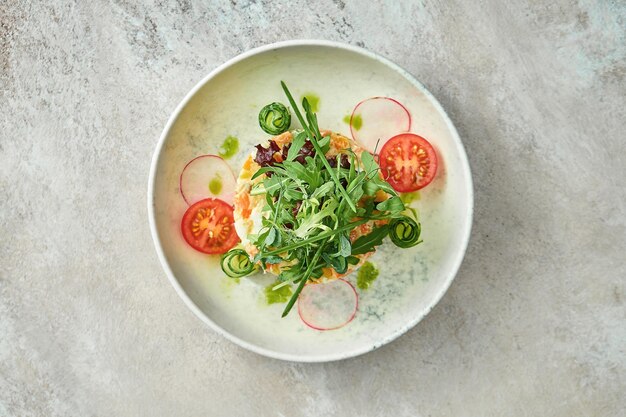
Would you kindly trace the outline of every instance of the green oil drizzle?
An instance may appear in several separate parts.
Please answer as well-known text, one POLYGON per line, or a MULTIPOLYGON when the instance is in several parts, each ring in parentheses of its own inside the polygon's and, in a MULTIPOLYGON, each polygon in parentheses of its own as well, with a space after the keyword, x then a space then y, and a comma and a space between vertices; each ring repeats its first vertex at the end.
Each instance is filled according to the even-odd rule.
POLYGON ((350 124, 351 122, 351 117, 352 119, 352 124, 351 126, 357 131, 361 129, 363 123, 362 118, 360 114, 356 114, 353 118, 352 115, 346 115, 343 119, 343 120, 346 124, 350 124))
POLYGON ((282 282, 277 281, 264 288, 267 304, 281 303, 285 303, 290 299, 292 294, 292 290, 290 286, 286 285, 276 290, 271 289, 282 282))
POLYGON ((373 283, 379 275, 379 271, 372 262, 366 261, 360 268, 357 275, 357 287, 364 290, 368 289, 373 283))
POLYGON ((363 120, 362 122, 362 118, 360 114, 356 114, 352 119, 352 125, 356 131, 360 130, 362 126, 363 120))
POLYGON ((401 193, 400 198, 401 196, 401 200, 406 204, 409 204, 413 202, 413 201, 417 201, 421 199, 419 191, 414 191, 416 192, 405 193, 401 193))
POLYGON ((221 177, 218 173, 209 183, 208 188, 209 186, 209 190, 212 194, 217 195, 221 192, 222 188, 222 181, 221 177))
POLYGON ((302 101, 305 97, 306 98, 310 105, 311 109, 314 113, 319 111, 319 104, 320 100, 319 96, 316 95, 312 93, 305 93, 301 98, 302 101))
POLYGON ((226 159, 230 158, 236 154, 239 148, 239 142, 237 138, 233 136, 228 136, 223 142, 219 149, 218 153, 222 158, 226 159))
POLYGON ((224 276, 220 284, 224 290, 228 291, 234 286, 240 284, 240 278, 233 278, 226 276, 224 276))

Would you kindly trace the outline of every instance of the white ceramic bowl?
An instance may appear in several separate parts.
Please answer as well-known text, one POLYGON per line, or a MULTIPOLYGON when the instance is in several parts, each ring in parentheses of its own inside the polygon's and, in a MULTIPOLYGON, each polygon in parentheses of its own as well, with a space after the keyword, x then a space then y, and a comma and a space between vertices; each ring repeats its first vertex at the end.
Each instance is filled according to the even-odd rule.
POLYGON ((469 239, 472 220, 473 194, 470 170, 462 143, 452 123, 434 97, 408 73, 388 60, 361 48, 327 41, 288 41, 256 48, 232 59, 214 70, 192 89, 174 111, 159 140, 152 163, 149 181, 148 204, 150 227, 160 261, 171 283, 188 307, 207 325, 239 345, 260 354, 279 359, 306 362, 320 362, 352 357, 372 350, 395 339, 419 322, 437 303, 451 283, 461 263, 469 239), (350 135, 349 126, 342 120, 363 99, 374 96, 390 96, 407 106, 412 116, 412 131, 429 139, 439 155, 439 168, 435 181, 421 191, 419 200, 412 204, 420 213, 424 243, 408 250, 401 250, 389 243, 382 246, 372 258, 382 272, 372 287, 359 293, 359 309, 354 320, 343 328, 331 331, 318 331, 308 328, 300 321, 296 309, 285 319, 279 318, 284 305, 267 305, 263 300, 263 288, 274 279, 261 275, 241 279, 238 284, 224 275, 219 267, 219 257, 200 254, 185 244, 180 231, 180 220, 187 207, 179 192, 179 175, 187 162, 198 155, 217 152, 222 140, 230 135, 240 138, 240 152, 229 162, 236 173, 254 145, 269 138, 258 127, 258 111, 267 103, 285 100, 279 81, 284 80, 297 98, 311 92, 321 97, 318 115, 321 127, 350 135))

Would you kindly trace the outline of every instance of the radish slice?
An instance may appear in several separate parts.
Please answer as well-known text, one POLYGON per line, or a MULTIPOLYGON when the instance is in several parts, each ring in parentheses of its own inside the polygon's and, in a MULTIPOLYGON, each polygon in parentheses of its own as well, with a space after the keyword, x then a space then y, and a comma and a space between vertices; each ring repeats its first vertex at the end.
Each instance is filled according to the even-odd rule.
POLYGON ((305 324, 310 327, 317 330, 332 330, 340 328, 352 321, 356 313, 358 305, 358 296, 352 284, 342 279, 338 279, 327 283, 305 285, 298 299, 298 310, 300 317, 305 324))
POLYGON ((380 150, 388 139, 400 133, 407 132, 411 129, 411 117, 407 109, 400 103, 396 100, 388 97, 374 97, 361 101, 354 109, 350 119, 351 137, 369 151, 380 150))
POLYGON ((230 167, 221 157, 214 155, 201 155, 191 160, 184 168, 181 174, 179 182, 181 195, 188 205, 191 205, 206 198, 218 198, 232 205, 234 200, 236 184, 236 179, 230 167))

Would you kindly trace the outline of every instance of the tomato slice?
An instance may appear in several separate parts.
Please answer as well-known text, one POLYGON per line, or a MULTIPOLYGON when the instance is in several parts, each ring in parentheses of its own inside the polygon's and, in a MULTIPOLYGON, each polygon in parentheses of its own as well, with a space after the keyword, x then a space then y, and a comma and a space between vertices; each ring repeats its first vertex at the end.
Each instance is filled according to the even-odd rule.
POLYGON ((424 138, 418 135, 411 133, 404 133, 393 137, 384 145, 380 152, 380 166, 383 177, 397 192, 410 192, 418 190, 429 184, 435 176, 437 168, 437 157, 435 151, 429 142, 424 138))
POLYGON ((219 199, 208 198, 199 201, 189 207, 183 217, 181 224, 181 228, 184 239, 189 245, 198 251, 208 254, 220 254, 225 253, 233 247, 239 242, 239 238, 234 228, 233 209, 230 205, 219 199))

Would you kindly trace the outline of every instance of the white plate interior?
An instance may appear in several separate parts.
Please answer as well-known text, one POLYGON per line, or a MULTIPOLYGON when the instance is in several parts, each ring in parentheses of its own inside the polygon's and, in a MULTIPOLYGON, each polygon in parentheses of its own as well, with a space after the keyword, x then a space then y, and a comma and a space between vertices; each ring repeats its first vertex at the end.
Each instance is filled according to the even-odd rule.
MULTIPOLYGON (((226 64, 207 77, 183 102, 163 133, 152 167, 149 201, 152 231, 161 260, 173 284, 181 296, 200 318, 238 344, 262 354, 282 359, 302 361, 325 361, 353 356, 373 349, 395 338, 417 323, 437 302, 450 284, 460 264, 468 241, 472 214, 472 185, 466 156, 455 129, 435 99, 418 83, 396 66, 363 50, 324 42, 291 42, 260 48, 226 64), (439 155, 439 170, 434 182, 420 192, 420 199, 412 204, 420 213, 424 243, 408 250, 400 250, 388 242, 371 258, 381 272, 372 288, 359 292, 359 309, 354 320, 342 329, 322 332, 308 328, 299 319, 296 309, 285 319, 280 318, 284 304, 267 305, 262 288, 274 281, 272 277, 258 275, 235 282, 224 275, 219 266, 219 257, 204 255, 193 250, 184 242, 180 230, 180 220, 187 207, 179 192, 179 174, 188 161, 201 154, 216 154, 223 139, 232 134, 240 140, 240 152, 228 161, 236 174, 254 145, 269 138, 258 126, 258 112, 265 104, 275 101, 288 103, 279 85, 283 79, 297 99, 304 93, 313 93, 320 97, 318 116, 321 127, 350 135, 349 126, 342 120, 363 99, 374 96, 387 96, 395 98, 407 107, 412 117, 412 131, 429 139, 439 155)), ((357 277, 354 273, 348 280, 354 283, 357 277)))

